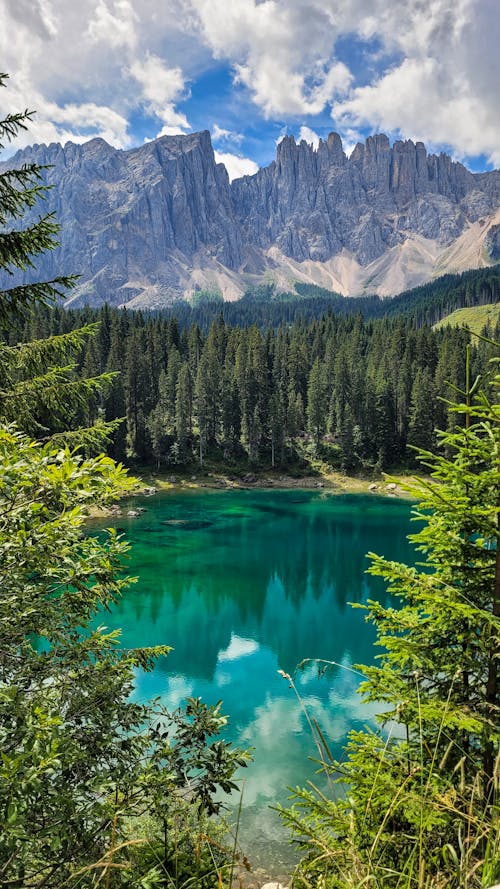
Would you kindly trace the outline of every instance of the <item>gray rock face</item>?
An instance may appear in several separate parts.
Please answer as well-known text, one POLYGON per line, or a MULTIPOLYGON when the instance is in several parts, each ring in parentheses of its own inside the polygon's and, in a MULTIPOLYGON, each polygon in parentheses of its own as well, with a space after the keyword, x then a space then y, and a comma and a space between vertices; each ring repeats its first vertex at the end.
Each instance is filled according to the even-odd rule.
POLYGON ((489 252, 491 259, 497 262, 500 261, 500 224, 492 226, 490 229, 486 239, 486 246, 489 252))
POLYGON ((380 257, 388 249, 402 243, 409 232, 448 245, 462 233, 466 225, 494 212, 500 203, 500 172, 473 174, 444 154, 428 156, 422 142, 396 142, 392 148, 386 135, 370 136, 364 145, 359 143, 348 160, 343 152, 339 136, 333 134, 315 150, 302 141, 298 146, 292 136, 285 138, 278 147, 277 161, 255 175, 232 182, 232 192, 246 240, 265 248, 275 244, 287 255, 298 261, 309 259, 325 262, 344 248, 353 253, 362 266, 380 257))
MULTIPOLYGON (((60 247, 38 261, 37 278, 77 272, 82 278, 71 302, 127 304, 138 298, 145 304, 157 305, 201 287, 225 288, 230 280, 234 296, 278 265, 273 253, 299 263, 323 264, 345 252, 361 267, 367 267, 409 239, 427 238, 443 248, 453 244, 473 223, 492 219, 500 204, 500 172, 474 174, 445 155, 428 155, 422 142, 396 141, 392 147, 384 134, 370 137, 346 158, 339 135, 333 133, 316 148, 287 136, 278 146, 276 160, 256 174, 230 182, 224 166, 216 163, 208 131, 186 136, 164 137, 127 152, 116 150, 99 138, 84 144, 34 146, 19 152, 0 169, 32 162, 51 166, 44 176, 52 187, 43 209, 54 211, 61 226, 60 247)), ((491 227, 485 243, 494 261, 498 254, 498 228, 491 227)))

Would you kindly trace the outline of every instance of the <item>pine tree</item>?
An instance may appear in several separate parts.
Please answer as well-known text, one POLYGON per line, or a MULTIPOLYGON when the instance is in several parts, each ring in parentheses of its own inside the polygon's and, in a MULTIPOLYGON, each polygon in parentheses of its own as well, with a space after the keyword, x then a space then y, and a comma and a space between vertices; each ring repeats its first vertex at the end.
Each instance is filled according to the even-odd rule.
POLYGON ((127 341, 127 348, 125 358, 124 384, 126 400, 127 416, 127 435, 128 449, 131 455, 140 459, 145 459, 147 455, 145 406, 144 399, 147 383, 147 376, 144 355, 144 330, 140 327, 134 327, 127 341))
MULTIPOLYGON (((215 814, 221 806, 214 796, 217 788, 233 789, 232 774, 243 759, 222 740, 212 741, 225 723, 218 707, 206 707, 198 700, 189 701, 186 714, 154 712, 129 700, 136 669, 150 669, 154 657, 169 649, 119 650, 118 635, 97 624, 99 610, 111 607, 129 581, 123 575, 122 557, 127 548, 112 530, 101 539, 83 532, 87 506, 102 506, 131 489, 134 482, 106 456, 85 459, 66 442, 96 446, 100 430, 76 431, 67 428, 101 387, 103 379, 76 380, 75 364, 60 364, 96 331, 88 327, 38 341, 0 346, 0 740, 1 753, 0 808, 0 885, 57 889, 71 887, 171 885, 173 868, 168 829, 174 820, 180 823, 186 850, 184 882, 190 876, 194 854, 202 878, 217 862, 200 858, 201 823, 194 833, 191 828, 197 808, 215 814), (131 836, 130 824, 145 810, 152 817, 146 836, 131 836), (182 804, 180 792, 188 782, 192 803, 182 804), (163 726, 167 720, 178 732, 174 743, 163 726), (57 429, 47 442, 34 441, 32 435, 49 433, 57 429), (137 855, 137 848, 147 848, 150 857, 137 855), (29 434, 14 428, 15 418, 29 434)), ((46 217, 27 229, 0 232, 0 263, 3 270, 31 268, 33 256, 54 245, 55 223, 46 217)), ((41 192, 38 185, 27 191, 27 183, 38 182, 40 169, 32 167, 0 174, 0 225, 17 220, 41 192)), ((71 282, 62 278, 50 283, 24 285, 0 292, 0 316, 7 327, 19 311, 57 295, 59 287, 71 282)), ((14 136, 30 115, 9 115, 0 125, 0 138, 14 136)))
POLYGON ((282 400, 279 392, 273 392, 270 398, 269 405, 269 427, 271 443, 271 465, 273 469, 276 464, 276 456, 278 455, 279 460, 283 461, 284 443, 284 412, 282 400))
POLYGON ((186 361, 181 367, 178 378, 176 398, 176 442, 178 450, 178 454, 180 462, 185 462, 190 455, 189 443, 192 435, 192 402, 193 398, 191 377, 188 365, 186 361))
MULTIPOLYGON (((26 343, 0 345, 0 416, 7 422, 14 421, 31 435, 47 438, 55 433, 68 443, 79 443, 89 449, 99 450, 116 428, 116 423, 106 424, 100 416, 88 429, 77 428, 88 419, 89 406, 112 381, 111 375, 99 372, 84 380, 77 378, 77 359, 89 337, 95 336, 97 326, 87 325, 78 330, 26 343)), ((36 221, 23 226, 20 221, 46 193, 43 177, 44 168, 34 163, 19 168, 0 172, 0 328, 8 327, 12 319, 36 305, 51 304, 75 284, 75 277, 61 276, 47 282, 32 282, 37 256, 56 247, 58 226, 51 214, 40 215, 36 221)), ((0 149, 26 127, 33 113, 25 111, 9 115, 0 122, 0 149)), ((7 75, 0 73, 0 88, 6 86, 7 75)))
POLYGON ((198 456, 200 468, 202 468, 205 455, 207 451, 210 423, 212 416, 210 393, 208 383, 207 365, 208 361, 206 353, 203 353, 202 357, 198 366, 198 371, 196 376, 194 393, 195 409, 195 413, 198 429, 198 456))
POLYGON ((408 422, 408 445, 416 448, 429 449, 434 447, 435 409, 436 399, 434 381, 429 371, 418 369, 412 389, 408 422))
POLYGON ((307 396, 307 414, 309 431, 314 435, 316 453, 318 452, 321 440, 323 435, 326 430, 327 414, 326 407, 327 400, 323 369, 320 361, 317 357, 312 367, 309 378, 307 396))
MULTIPOLYGON (((0 267, 4 281, 16 271, 22 273, 34 269, 36 256, 57 246, 58 225, 51 214, 40 215, 36 221, 22 228, 13 227, 14 221, 23 217, 47 191, 43 181, 43 167, 31 163, 19 169, 10 169, 0 173, 0 267)), ((27 309, 35 303, 45 304, 63 295, 75 282, 74 278, 62 276, 47 282, 21 283, 0 292, 0 326, 9 321, 12 313, 27 309)), ((25 130, 34 112, 27 111, 10 115, 0 121, 0 150, 5 146, 5 140, 10 141, 18 135, 21 130, 25 130)), ((5 87, 8 75, 0 73, 0 88, 5 87)))
POLYGON ((387 580, 389 591, 401 600, 401 608, 368 602, 368 619, 375 624, 382 653, 378 666, 361 667, 366 679, 360 690, 377 708, 382 725, 391 727, 388 732, 352 732, 345 761, 338 765, 341 783, 349 787, 346 796, 329 802, 306 790, 298 794, 302 812, 295 809, 285 817, 303 839, 307 853, 302 872, 334 889, 371 883, 390 889, 404 885, 476 889, 496 883, 500 875, 500 806, 498 774, 500 735, 500 374, 492 380, 469 382, 452 411, 465 421, 453 430, 439 433, 440 453, 420 452, 420 460, 433 477, 413 491, 421 498, 416 514, 424 526, 411 537, 425 559, 414 568, 372 555, 371 572, 387 580))

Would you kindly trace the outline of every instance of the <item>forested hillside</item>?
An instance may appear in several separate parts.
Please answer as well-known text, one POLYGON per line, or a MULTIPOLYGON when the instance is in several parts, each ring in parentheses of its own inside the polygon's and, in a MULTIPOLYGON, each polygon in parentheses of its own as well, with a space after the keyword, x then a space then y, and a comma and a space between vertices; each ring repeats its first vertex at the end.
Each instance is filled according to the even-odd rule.
MULTIPOLYGON (((98 335, 87 340, 79 364, 79 375, 92 378, 106 371, 117 373, 106 391, 93 398, 84 421, 125 419, 109 452, 118 459, 130 459, 160 467, 181 467, 211 457, 230 466, 289 466, 301 458, 319 455, 337 469, 373 471, 413 463, 411 446, 433 448, 436 428, 446 428, 452 422, 444 399, 450 395, 449 385, 463 387, 463 354, 470 332, 451 328, 435 331, 403 317, 365 321, 360 315, 340 316, 330 312, 308 323, 304 319, 263 332, 255 324, 245 327, 227 325, 221 312, 205 334, 196 323, 182 328, 175 317, 151 316, 106 308, 67 313, 63 309, 39 310, 30 321, 10 333, 11 340, 61 334, 78 325, 99 321, 98 335)), ((476 338, 472 350, 474 370, 479 372, 490 355, 490 347, 476 338)))
MULTIPOLYGON (((176 698, 166 694, 164 666, 180 597, 159 623, 159 643, 135 647, 108 624, 130 582, 123 563, 128 547, 118 528, 88 529, 89 510, 108 506, 136 486, 123 468, 101 452, 166 468, 216 458, 228 467, 289 465, 316 455, 343 469, 374 471, 413 461, 411 446, 424 447, 418 459, 432 476, 415 483, 418 561, 414 566, 372 555, 370 572, 386 581, 391 600, 354 597, 376 630, 380 655, 375 666, 352 666, 348 649, 341 659, 318 663, 322 677, 329 666, 362 677, 360 708, 345 683, 340 690, 353 716, 377 716, 378 730, 352 728, 340 763, 332 758, 329 744, 349 727, 339 719, 336 695, 329 692, 324 727, 312 714, 300 683, 266 655, 266 668, 282 676, 304 719, 290 720, 295 735, 308 726, 330 783, 326 794, 314 783, 295 791, 295 805, 281 814, 302 857, 289 881, 292 889, 402 889, 487 889, 500 881, 499 743, 500 707, 500 465, 498 345, 500 321, 481 338, 453 325, 435 331, 424 322, 460 301, 491 303, 498 295, 498 272, 439 283, 411 301, 390 304, 401 315, 382 318, 318 311, 325 294, 311 294, 318 317, 257 316, 255 295, 239 305, 242 324, 230 323, 218 308, 203 320, 103 309, 72 312, 46 306, 75 282, 64 276, 0 290, 0 811, 0 885, 30 889, 231 889, 252 866, 238 851, 240 818, 250 799, 241 790, 234 839, 220 815, 224 794, 239 790, 237 769, 246 765, 251 754, 231 745, 221 703, 204 704, 178 672, 176 698), (159 695, 144 703, 134 695, 156 663, 161 671, 159 695)), ((0 267, 12 285, 12 271, 34 268, 39 257, 56 246, 57 226, 50 213, 25 226, 25 215, 45 191, 38 165, 0 171, 0 267)), ((340 571, 330 579, 320 558, 303 558, 299 573, 312 597, 295 619, 307 624, 319 601, 309 579, 316 575, 341 605, 337 584, 351 555, 329 533, 326 544, 340 571)), ((246 658, 262 647, 260 636, 238 636, 233 622, 227 643, 216 648, 224 695, 235 650, 246 658)), ((245 594, 257 581, 255 550, 250 571, 227 574, 235 596, 231 613, 247 609, 245 594)), ((197 557, 196 536, 181 545, 186 559, 179 574, 193 614, 200 601, 188 561, 197 557)), ((136 623, 156 622, 167 586, 154 571, 155 604, 133 610, 136 623)), ((27 126, 29 111, 0 118, 0 148, 27 126)), ((242 707, 252 709, 246 687, 255 681, 255 661, 246 660, 235 674, 242 707)), ((185 640, 190 652, 210 637, 220 615, 216 608, 185 640)), ((150 535, 142 551, 158 549, 165 571, 177 570, 178 554, 168 534, 164 550, 150 535)), ((271 720, 257 707, 251 713, 267 738, 287 711, 275 708, 271 720)), ((265 596, 279 586, 282 602, 295 596, 274 567, 263 585, 265 596)), ((226 522, 247 536, 247 516, 228 508, 226 522)), ((161 524, 197 531, 208 522, 171 518, 161 524)), ((383 499, 370 520, 383 524, 391 502, 383 499)), ((351 540, 350 505, 340 498, 351 540)), ((279 620, 292 635, 296 626, 276 610, 279 620)), ((209 569, 212 574, 221 551, 213 548, 209 569)), ((259 787, 266 777, 256 750, 259 787)), ((316 536, 316 521, 308 516, 309 537, 316 536)), ((336 632, 333 609, 324 626, 336 632)), ((260 624, 263 596, 255 613, 260 624)))
POLYGON ((451 275, 445 275, 423 286, 406 291, 391 299, 383 299, 377 296, 346 297, 312 284, 295 283, 293 292, 281 292, 272 284, 262 285, 247 291, 242 299, 226 303, 218 291, 197 291, 190 302, 180 300, 160 313, 165 317, 175 317, 181 329, 196 323, 202 331, 208 331, 211 323, 221 315, 227 325, 244 327, 254 324, 264 330, 292 324, 297 320, 319 318, 328 311, 343 315, 350 315, 361 312, 365 319, 405 316, 417 326, 435 323, 458 308, 494 303, 500 300, 500 266, 451 275))

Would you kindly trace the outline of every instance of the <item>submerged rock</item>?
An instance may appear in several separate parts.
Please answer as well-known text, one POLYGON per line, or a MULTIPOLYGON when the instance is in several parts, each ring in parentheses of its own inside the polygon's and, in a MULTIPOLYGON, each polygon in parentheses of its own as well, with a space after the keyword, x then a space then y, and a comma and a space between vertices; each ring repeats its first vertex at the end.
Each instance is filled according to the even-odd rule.
POLYGON ((212 526, 214 523, 208 520, 169 519, 160 523, 169 526, 173 526, 177 527, 181 530, 189 531, 194 530, 198 530, 212 526))

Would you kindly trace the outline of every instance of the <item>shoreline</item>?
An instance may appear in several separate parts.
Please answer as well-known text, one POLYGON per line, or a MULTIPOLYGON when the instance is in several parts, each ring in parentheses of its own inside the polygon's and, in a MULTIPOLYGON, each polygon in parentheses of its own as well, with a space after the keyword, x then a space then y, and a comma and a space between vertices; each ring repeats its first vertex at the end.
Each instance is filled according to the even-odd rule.
MULTIPOLYGON (((254 489, 267 490, 310 490, 323 491, 332 494, 361 494, 411 500, 416 500, 415 495, 407 488, 419 483, 419 477, 409 473, 398 473, 377 479, 351 476, 338 472, 327 472, 297 477, 281 472, 247 472, 240 475, 219 471, 193 473, 192 475, 157 472, 149 470, 134 472, 129 468, 130 475, 137 480, 136 490, 127 493, 123 499, 139 497, 146 498, 161 493, 192 493, 203 490, 250 490, 254 489)), ((89 518, 101 518, 121 514, 121 509, 118 503, 109 507, 100 508, 94 507, 89 510, 89 518)))
POLYGON ((200 473, 189 476, 161 473, 136 473, 140 486, 144 485, 144 489, 156 487, 157 492, 204 489, 273 489, 277 490, 298 489, 308 490, 321 489, 339 493, 369 493, 381 495, 408 496, 405 486, 418 480, 416 476, 404 474, 388 475, 379 479, 356 477, 337 472, 317 474, 309 474, 298 477, 285 473, 249 472, 239 476, 227 472, 213 471, 215 472, 200 473))

